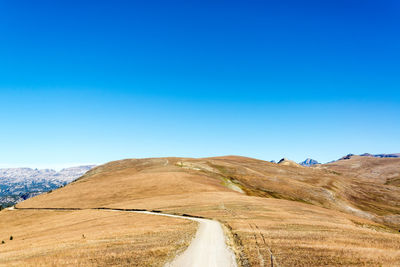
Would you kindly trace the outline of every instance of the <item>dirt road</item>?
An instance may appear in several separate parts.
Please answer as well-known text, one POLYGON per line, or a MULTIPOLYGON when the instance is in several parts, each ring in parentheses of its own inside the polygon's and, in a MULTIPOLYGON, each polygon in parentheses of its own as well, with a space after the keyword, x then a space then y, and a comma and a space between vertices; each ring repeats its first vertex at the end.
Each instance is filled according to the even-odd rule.
POLYGON ((166 264, 165 267, 237 267, 235 256, 231 249, 226 244, 226 239, 220 223, 216 221, 205 219, 188 217, 143 211, 137 211, 141 213, 179 218, 191 220, 195 221, 199 223, 199 227, 195 237, 187 249, 183 253, 179 255, 171 262, 166 264))
MULTIPOLYGON (((188 248, 171 262, 165 264, 165 267, 237 267, 235 255, 231 249, 227 245, 225 236, 221 224, 216 221, 207 219, 167 214, 159 212, 144 211, 140 210, 103 208, 97 208, 103 210, 107 210, 117 212, 130 212, 155 215, 156 216, 165 216, 195 221, 199 223, 199 227, 194 238, 188 248)), ((22 208, 22 209, 45 210, 82 210, 78 208, 22 208)), ((11 207, 10 210, 15 208, 11 207)))

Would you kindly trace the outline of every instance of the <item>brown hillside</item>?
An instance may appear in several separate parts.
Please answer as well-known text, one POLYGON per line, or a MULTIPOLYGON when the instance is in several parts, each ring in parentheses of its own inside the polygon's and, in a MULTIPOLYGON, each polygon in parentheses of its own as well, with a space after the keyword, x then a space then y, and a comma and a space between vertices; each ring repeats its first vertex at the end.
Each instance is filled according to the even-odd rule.
POLYGON ((380 158, 370 157, 352 156, 350 159, 342 160, 320 166, 323 168, 336 172, 341 176, 345 177, 350 185, 346 192, 349 202, 356 207, 369 213, 374 215, 374 219, 395 227, 399 227, 400 221, 400 158, 380 158))
POLYGON ((291 164, 285 165, 271 163, 255 159, 234 156, 197 159, 179 158, 133 159, 112 162, 95 168, 76 182, 47 194, 41 195, 18 204, 17 208, 96 208, 100 207, 119 208, 153 209, 171 213, 184 213, 217 219, 224 223, 233 235, 237 254, 243 266, 267 266, 270 256, 270 248, 280 266, 319 266, 380 265, 391 266, 400 261, 400 237, 397 232, 375 222, 383 222, 392 227, 396 227, 396 220, 399 213, 399 188, 378 183, 364 182, 347 173, 341 173, 326 166, 309 168, 291 164), (375 200, 368 198, 371 203, 364 201, 368 195, 376 195, 380 197, 375 200), (392 202, 382 201, 388 196, 392 197, 392 202))
POLYGON ((400 177, 400 158, 379 158, 363 156, 353 156, 349 159, 345 160, 341 160, 331 163, 324 165, 330 169, 356 177, 364 179, 371 182, 391 185, 392 184, 399 183, 400 177))

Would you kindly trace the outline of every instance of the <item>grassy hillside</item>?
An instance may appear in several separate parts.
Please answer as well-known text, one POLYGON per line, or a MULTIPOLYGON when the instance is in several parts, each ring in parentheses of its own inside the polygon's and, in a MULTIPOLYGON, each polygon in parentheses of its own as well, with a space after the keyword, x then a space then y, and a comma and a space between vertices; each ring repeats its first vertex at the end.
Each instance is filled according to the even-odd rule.
POLYGON ((324 165, 322 167, 336 172, 345 177, 351 186, 346 190, 347 199, 355 207, 365 211, 372 215, 374 220, 386 224, 395 228, 400 228, 400 158, 381 158, 369 157, 353 156, 349 159, 343 160, 324 165))
POLYGON ((296 164, 276 164, 249 158, 231 156, 227 157, 196 159, 180 158, 135 159, 112 162, 93 169, 76 182, 47 194, 41 195, 18 204, 17 208, 96 208, 101 207, 118 208, 155 209, 170 213, 198 215, 219 220, 224 224, 234 243, 236 252, 242 266, 269 266, 271 253, 280 266, 360 266, 371 265, 393 266, 400 261, 400 235, 394 230, 396 217, 399 213, 399 187, 361 180, 354 175, 325 165, 314 168, 303 167, 296 164), (371 203, 362 201, 371 195, 377 199, 368 198, 371 203), (382 200, 391 197, 391 202, 382 200), (392 216, 392 220, 383 220, 392 216))
POLYGON ((153 216, 133 213, 93 210, 71 211, 25 210, 5 210, 0 213, 0 237, 5 243, 0 245, 0 266, 7 266, 145 266, 162 266, 167 261, 173 259, 176 253, 188 245, 196 229, 195 223, 189 221, 163 217, 157 217, 156 221, 153 216))
POLYGON ((362 181, 368 181, 373 183, 377 183, 389 185, 399 185, 398 183, 400 179, 400 158, 381 158, 362 156, 353 156, 349 159, 336 161, 332 163, 326 164, 325 167, 357 178, 362 179, 362 181))

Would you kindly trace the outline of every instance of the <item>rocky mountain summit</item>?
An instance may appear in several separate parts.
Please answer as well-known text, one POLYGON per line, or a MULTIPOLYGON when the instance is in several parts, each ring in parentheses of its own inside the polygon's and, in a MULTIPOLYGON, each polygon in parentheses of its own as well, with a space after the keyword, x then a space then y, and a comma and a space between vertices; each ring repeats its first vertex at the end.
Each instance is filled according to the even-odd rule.
POLYGON ((298 163, 303 166, 308 167, 318 164, 320 164, 319 162, 313 159, 309 158, 308 158, 302 162, 298 163))
POLYGON ((0 205, 1 207, 13 205, 21 201, 29 198, 60 187, 65 185, 80 177, 96 165, 84 165, 86 166, 81 166, 62 169, 60 172, 52 169, 42 169, 20 168, 6 168, 0 169, 0 205))

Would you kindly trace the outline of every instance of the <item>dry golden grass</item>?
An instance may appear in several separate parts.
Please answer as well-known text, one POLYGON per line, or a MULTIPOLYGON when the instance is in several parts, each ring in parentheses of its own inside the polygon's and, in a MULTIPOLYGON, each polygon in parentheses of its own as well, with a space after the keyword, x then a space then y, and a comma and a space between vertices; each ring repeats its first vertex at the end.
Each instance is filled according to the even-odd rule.
POLYGON ((371 182, 384 184, 390 182, 391 180, 400 178, 400 158, 380 158, 361 156, 352 156, 350 159, 342 160, 327 164, 324 165, 326 168, 355 177, 360 178, 371 181, 371 182))
POLYGON ((279 266, 395 266, 400 260, 400 235, 391 229, 376 223, 355 216, 310 205, 291 201, 244 196, 238 193, 225 193, 207 192, 192 196, 186 194, 172 197, 155 197, 146 199, 146 205, 140 200, 135 200, 123 203, 121 207, 125 208, 137 205, 149 209, 154 208, 170 213, 184 213, 217 219, 227 226, 235 236, 236 249, 239 253, 242 249, 242 266, 269 266, 270 260, 270 254, 268 249, 271 249, 279 266))
MULTIPOLYGON (((41 208, 95 208, 99 207, 120 208, 155 209, 171 213, 196 215, 216 219, 224 223, 231 232, 237 254, 242 266, 269 266, 271 250, 279 266, 396 266, 400 261, 400 236, 398 232, 379 223, 382 214, 395 216, 399 213, 400 195, 397 187, 375 183, 359 181, 356 177, 323 167, 313 168, 280 165, 253 159, 240 157, 223 157, 221 158, 191 159, 174 158, 131 160, 113 162, 96 168, 81 179, 61 189, 28 200, 19 204, 20 208, 36 207, 41 208), (227 187, 227 180, 242 189, 246 194, 236 192, 227 187), (389 196, 393 197, 392 202, 383 200, 389 196), (362 217, 371 218, 377 222, 362 217)), ((386 225, 393 226, 392 222, 386 225)))
POLYGON ((282 201, 271 201, 267 203, 260 201, 252 201, 240 210, 236 203, 225 205, 226 209, 232 211, 232 217, 228 216, 225 220, 242 241, 250 262, 252 266, 267 266, 271 250, 279 266, 362 266, 366 265, 373 266, 394 266, 400 262, 400 236, 396 233, 372 223, 352 216, 300 204, 286 203, 282 201))
POLYGON ((400 158, 381 158, 354 156, 349 159, 337 161, 329 164, 323 165, 323 168, 334 171, 345 177, 348 183, 345 193, 348 202, 357 208, 367 212, 375 216, 374 221, 381 222, 393 227, 399 228, 400 222, 400 158))
POLYGON ((174 258, 177 252, 187 247, 196 230, 196 224, 190 221, 179 219, 158 216, 124 212, 90 210, 74 211, 19 210, 18 210, 4 211, 0 212, 0 239, 6 242, 0 246, 0 265, 5 266, 136 266, 162 266, 165 262, 174 258), (13 236, 13 241, 8 237, 13 236))

